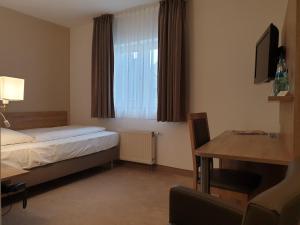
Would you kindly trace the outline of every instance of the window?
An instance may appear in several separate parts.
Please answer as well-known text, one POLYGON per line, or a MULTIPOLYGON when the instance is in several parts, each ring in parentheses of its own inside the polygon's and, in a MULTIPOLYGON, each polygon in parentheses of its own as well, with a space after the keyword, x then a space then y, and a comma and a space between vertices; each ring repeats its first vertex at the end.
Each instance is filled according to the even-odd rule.
POLYGON ((114 73, 114 101, 116 117, 121 118, 134 118, 155 119, 157 114, 157 75, 158 53, 158 15, 159 5, 146 6, 147 7, 130 10, 120 14, 115 15, 113 27, 114 37, 114 54, 115 58, 114 73))

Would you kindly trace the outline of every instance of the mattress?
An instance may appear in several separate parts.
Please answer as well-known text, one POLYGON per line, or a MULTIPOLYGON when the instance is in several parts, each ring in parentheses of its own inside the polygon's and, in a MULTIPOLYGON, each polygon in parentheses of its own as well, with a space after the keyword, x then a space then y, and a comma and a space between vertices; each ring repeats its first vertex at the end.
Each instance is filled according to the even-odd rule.
POLYGON ((60 139, 51 140, 49 141, 28 143, 9 145, 1 147, 1 162, 7 164, 16 168, 29 169, 65 160, 91 154, 105 150, 109 149, 118 145, 119 141, 119 134, 115 132, 105 131, 100 132, 90 133, 88 134, 60 139))

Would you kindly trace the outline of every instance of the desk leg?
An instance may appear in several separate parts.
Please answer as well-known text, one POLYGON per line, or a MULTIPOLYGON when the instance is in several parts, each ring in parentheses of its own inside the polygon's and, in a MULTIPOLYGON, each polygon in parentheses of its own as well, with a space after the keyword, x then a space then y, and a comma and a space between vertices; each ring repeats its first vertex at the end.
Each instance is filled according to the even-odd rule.
POLYGON ((201 191, 204 193, 210 193, 210 158, 202 157, 201 158, 201 191))

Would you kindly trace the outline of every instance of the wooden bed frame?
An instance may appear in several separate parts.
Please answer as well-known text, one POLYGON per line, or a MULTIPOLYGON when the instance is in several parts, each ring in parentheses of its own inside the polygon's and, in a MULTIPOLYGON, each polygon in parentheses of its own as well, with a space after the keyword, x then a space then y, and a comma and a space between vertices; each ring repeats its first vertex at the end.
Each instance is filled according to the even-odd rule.
MULTIPOLYGON (((10 182, 25 182, 28 187, 36 185, 59 178, 65 176, 85 170, 91 168, 103 165, 114 161, 119 159, 119 145, 110 149, 102 151, 92 154, 76 158, 66 160, 31 169, 30 168, 29 173, 23 174, 14 178, 10 182)), ((26 129, 39 128, 43 128, 61 126, 68 125, 68 113, 65 111, 50 111, 48 112, 13 112, 5 113, 6 118, 8 119, 11 125, 11 129, 17 130, 26 129)))
MULTIPOLYGON (((66 111, 47 111, 43 112, 6 112, 4 113, 11 126, 10 129, 17 130, 27 129, 38 128, 43 128, 52 127, 63 126, 68 125, 68 112, 66 111)), ((1 119, 1 121, 1 127, 5 127, 1 119)))

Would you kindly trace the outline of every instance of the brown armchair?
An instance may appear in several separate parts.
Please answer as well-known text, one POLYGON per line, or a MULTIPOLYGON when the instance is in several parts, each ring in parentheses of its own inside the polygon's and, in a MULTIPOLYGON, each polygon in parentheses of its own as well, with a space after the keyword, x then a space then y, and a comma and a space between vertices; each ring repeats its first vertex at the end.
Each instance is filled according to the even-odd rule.
POLYGON ((175 225, 299 225, 300 219, 300 161, 291 164, 286 178, 280 183, 272 188, 262 193, 250 201, 245 212, 227 204, 215 197, 202 193, 196 192, 188 188, 180 187, 175 187, 170 190, 170 224, 175 225))

